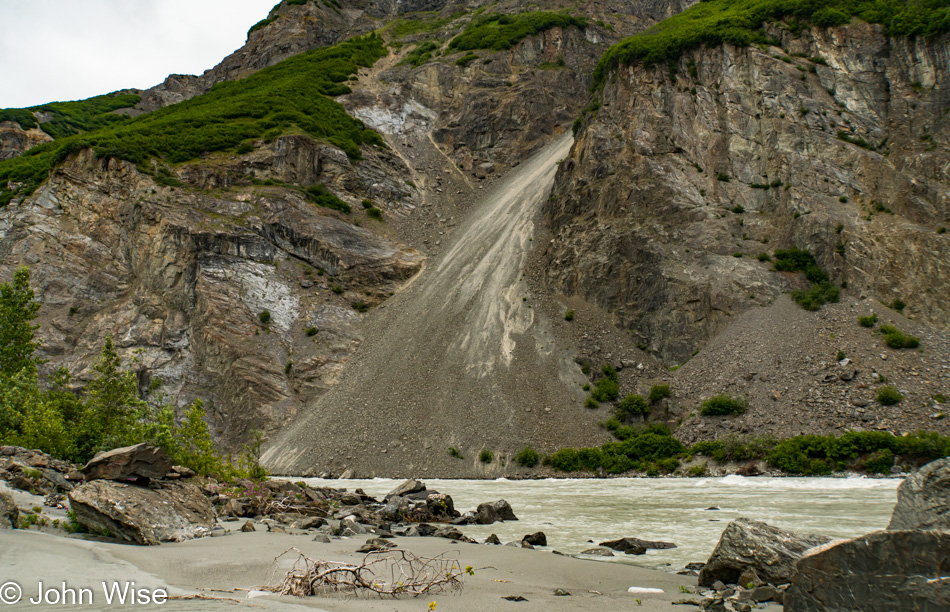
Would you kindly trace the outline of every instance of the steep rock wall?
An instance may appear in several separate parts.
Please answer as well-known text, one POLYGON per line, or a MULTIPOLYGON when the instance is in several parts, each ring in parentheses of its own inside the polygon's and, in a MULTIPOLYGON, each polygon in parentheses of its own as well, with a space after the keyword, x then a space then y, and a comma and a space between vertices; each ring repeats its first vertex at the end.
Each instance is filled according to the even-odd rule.
POLYGON ((879 26, 861 24, 793 35, 775 26, 770 32, 782 45, 770 48, 721 46, 688 52, 676 66, 625 66, 611 76, 601 95, 601 108, 583 124, 571 156, 563 163, 545 213, 556 236, 546 253, 549 286, 566 295, 581 295, 613 313, 617 326, 630 330, 642 345, 670 363, 685 360, 728 324, 732 315, 773 299, 802 281, 755 260, 756 254, 794 245, 812 252, 834 281, 887 302, 899 297, 908 303, 907 314, 943 327, 950 323, 945 295, 950 295, 950 239, 938 229, 950 223, 948 160, 950 63, 945 39, 930 41, 886 38, 879 26))

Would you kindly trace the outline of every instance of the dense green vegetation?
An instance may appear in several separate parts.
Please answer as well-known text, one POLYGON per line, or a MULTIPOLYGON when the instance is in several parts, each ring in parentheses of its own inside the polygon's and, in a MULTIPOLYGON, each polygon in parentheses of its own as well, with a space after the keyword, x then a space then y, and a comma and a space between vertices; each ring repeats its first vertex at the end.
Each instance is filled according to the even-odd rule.
POLYGON ((206 153, 233 149, 249 139, 272 139, 289 130, 299 130, 315 138, 322 139, 342 149, 353 159, 360 159, 360 144, 383 144, 380 136, 346 113, 342 106, 329 97, 351 92, 345 81, 362 66, 369 66, 386 54, 382 40, 373 33, 332 47, 318 49, 295 56, 238 81, 220 83, 203 95, 112 126, 60 139, 31 149, 19 157, 0 163, 0 206, 7 204, 14 196, 32 193, 48 176, 51 170, 71 153, 87 147, 93 148, 99 157, 115 157, 143 165, 149 158, 161 158, 171 164, 192 160, 206 153), (11 181, 21 185, 13 188, 7 185, 11 181))
POLYGON ((601 402, 607 402, 616 400, 619 396, 619 386, 617 372, 611 365, 603 365, 602 370, 603 376, 598 380, 595 386, 590 392, 588 405, 592 400, 595 404, 601 402))
POLYGON ((749 438, 731 437, 720 440, 700 442, 688 448, 674 438, 666 427, 655 423, 636 428, 627 427, 623 441, 608 443, 600 447, 560 449, 544 460, 545 464, 563 471, 585 471, 617 474, 632 470, 643 471, 650 475, 674 472, 681 462, 702 454, 720 463, 766 460, 771 467, 790 474, 823 475, 850 469, 874 473, 888 473, 896 461, 914 466, 950 455, 950 437, 931 432, 919 432, 904 436, 895 436, 887 432, 849 432, 838 437, 810 435, 797 436, 779 442, 772 438, 749 438))
POLYGON ((39 125, 41 129, 55 139, 127 121, 129 117, 111 112, 116 110, 135 106, 141 99, 139 95, 114 93, 93 97, 85 100, 64 102, 54 102, 23 109, 0 109, 0 121, 16 121, 23 129, 29 129, 39 125), (35 119, 33 112, 43 112, 52 117, 40 125, 35 119))
POLYGON ((526 447, 517 453, 515 460, 518 464, 525 467, 532 468, 540 462, 541 458, 537 451, 530 447, 526 447))
POLYGON ((574 26, 584 29, 588 25, 585 19, 564 14, 540 11, 535 11, 512 15, 491 14, 474 20, 456 37, 450 42, 449 47, 457 51, 467 51, 480 49, 499 50, 508 49, 525 38, 555 27, 567 27, 574 26))
POLYGON ((147 441, 165 449, 177 464, 184 465, 203 475, 214 474, 224 477, 265 477, 265 473, 259 465, 260 437, 256 437, 236 465, 216 452, 204 417, 205 411, 201 399, 193 403, 180 423, 176 423, 173 405, 160 391, 160 385, 152 385, 146 397, 140 396, 137 375, 130 369, 124 369, 111 337, 105 337, 100 356, 93 366, 94 377, 77 396, 72 389, 70 372, 60 367, 44 381, 40 380, 37 366, 42 362, 34 355, 39 342, 33 333, 39 328, 33 322, 41 305, 34 299, 28 268, 15 271, 14 282, 0 285, 0 444, 18 445, 47 452, 53 457, 83 463, 100 451, 147 441))
POLYGON ((593 88, 602 87, 608 73, 619 66, 642 62, 647 65, 675 61, 686 51, 705 45, 730 44, 740 46, 769 42, 762 26, 767 22, 786 20, 791 28, 796 29, 808 24, 826 27, 846 24, 853 18, 884 25, 890 35, 930 37, 950 31, 950 0, 707 0, 696 4, 687 10, 611 47, 603 56, 594 73, 593 88))

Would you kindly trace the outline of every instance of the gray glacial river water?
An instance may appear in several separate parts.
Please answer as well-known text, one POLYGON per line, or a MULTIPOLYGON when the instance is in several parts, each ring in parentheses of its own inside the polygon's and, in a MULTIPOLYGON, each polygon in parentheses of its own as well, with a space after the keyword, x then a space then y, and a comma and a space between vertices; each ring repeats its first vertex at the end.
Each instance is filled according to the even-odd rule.
MULTIPOLYGON (((740 516, 764 521, 775 526, 846 538, 881 529, 887 525, 896 500, 897 479, 841 478, 781 478, 728 476, 723 478, 681 479, 554 479, 529 481, 425 480, 428 489, 451 495, 459 511, 474 509, 479 502, 507 499, 520 520, 486 526, 462 526, 464 534, 480 540, 495 532, 503 542, 520 539, 523 535, 540 530, 546 533, 549 548, 573 555, 604 540, 627 536, 675 542, 677 549, 653 550, 642 556, 616 556, 612 561, 662 569, 679 569, 691 561, 706 561, 729 521, 740 516)), ((387 479, 359 480, 303 479, 311 485, 350 489, 361 488, 369 495, 381 497, 401 482, 387 479)))

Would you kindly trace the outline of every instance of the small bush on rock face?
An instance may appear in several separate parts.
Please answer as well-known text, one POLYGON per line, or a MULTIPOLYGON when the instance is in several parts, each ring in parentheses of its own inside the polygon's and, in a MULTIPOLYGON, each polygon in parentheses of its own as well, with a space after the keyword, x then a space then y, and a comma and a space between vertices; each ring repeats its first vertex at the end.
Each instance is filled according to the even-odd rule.
POLYGON ((892 309, 902 313, 906 305, 899 297, 892 302, 890 306, 892 309))
POLYGON ((449 447, 448 451, 450 456, 451 456, 458 459, 464 459, 464 457, 460 451, 457 448, 453 447, 449 447))
POLYGON ((271 313, 267 309, 258 314, 261 324, 266 325, 271 321, 271 313))
POLYGON ((575 311, 572 309, 565 312, 564 319, 567 321, 572 321, 574 318, 575 311))
POLYGON ((732 398, 731 396, 723 394, 709 398, 700 405, 700 413, 705 416, 718 415, 740 414, 745 412, 748 407, 748 402, 743 398, 732 398))
POLYGON ((877 393, 876 399, 881 404, 886 406, 895 405, 901 402, 903 398, 902 394, 893 386, 888 385, 880 388, 877 393))
POLYGON ((877 318, 876 314, 872 313, 871 315, 865 316, 861 316, 858 320, 860 325, 867 328, 872 328, 876 324, 877 318))
POLYGON ((536 466, 540 460, 540 454, 531 447, 525 447, 516 455, 515 459, 518 464, 524 467, 532 468, 536 466))
POLYGON ((649 393, 648 399, 651 403, 655 403, 665 398, 670 397, 671 393, 671 387, 667 384, 658 384, 652 386, 649 393))
POLYGON ((643 414, 649 412, 649 406, 646 400, 642 396, 635 394, 631 394, 622 399, 618 407, 623 411, 632 414, 643 414))
POLYGON ((479 455, 479 460, 483 463, 491 463, 493 460, 493 452, 488 449, 483 449, 479 455))
POLYGON ((898 330, 892 325, 887 324, 879 326, 879 331, 885 335, 885 343, 888 347, 896 349, 911 348, 915 348, 919 346, 919 339, 914 336, 906 335, 898 330))

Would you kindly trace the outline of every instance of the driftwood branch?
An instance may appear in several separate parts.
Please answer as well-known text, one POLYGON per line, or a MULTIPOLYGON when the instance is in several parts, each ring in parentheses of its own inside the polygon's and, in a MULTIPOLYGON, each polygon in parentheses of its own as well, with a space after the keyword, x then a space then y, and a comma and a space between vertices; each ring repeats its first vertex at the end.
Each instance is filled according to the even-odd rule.
POLYGON ((288 553, 295 552, 298 556, 293 565, 278 583, 260 588, 280 595, 309 596, 333 593, 370 594, 395 597, 401 595, 416 597, 427 594, 461 591, 464 575, 474 573, 471 567, 462 568, 457 559, 448 558, 445 554, 434 557, 421 557, 402 549, 368 552, 360 562, 346 563, 311 559, 295 548, 289 548, 275 558, 275 564, 288 553))

